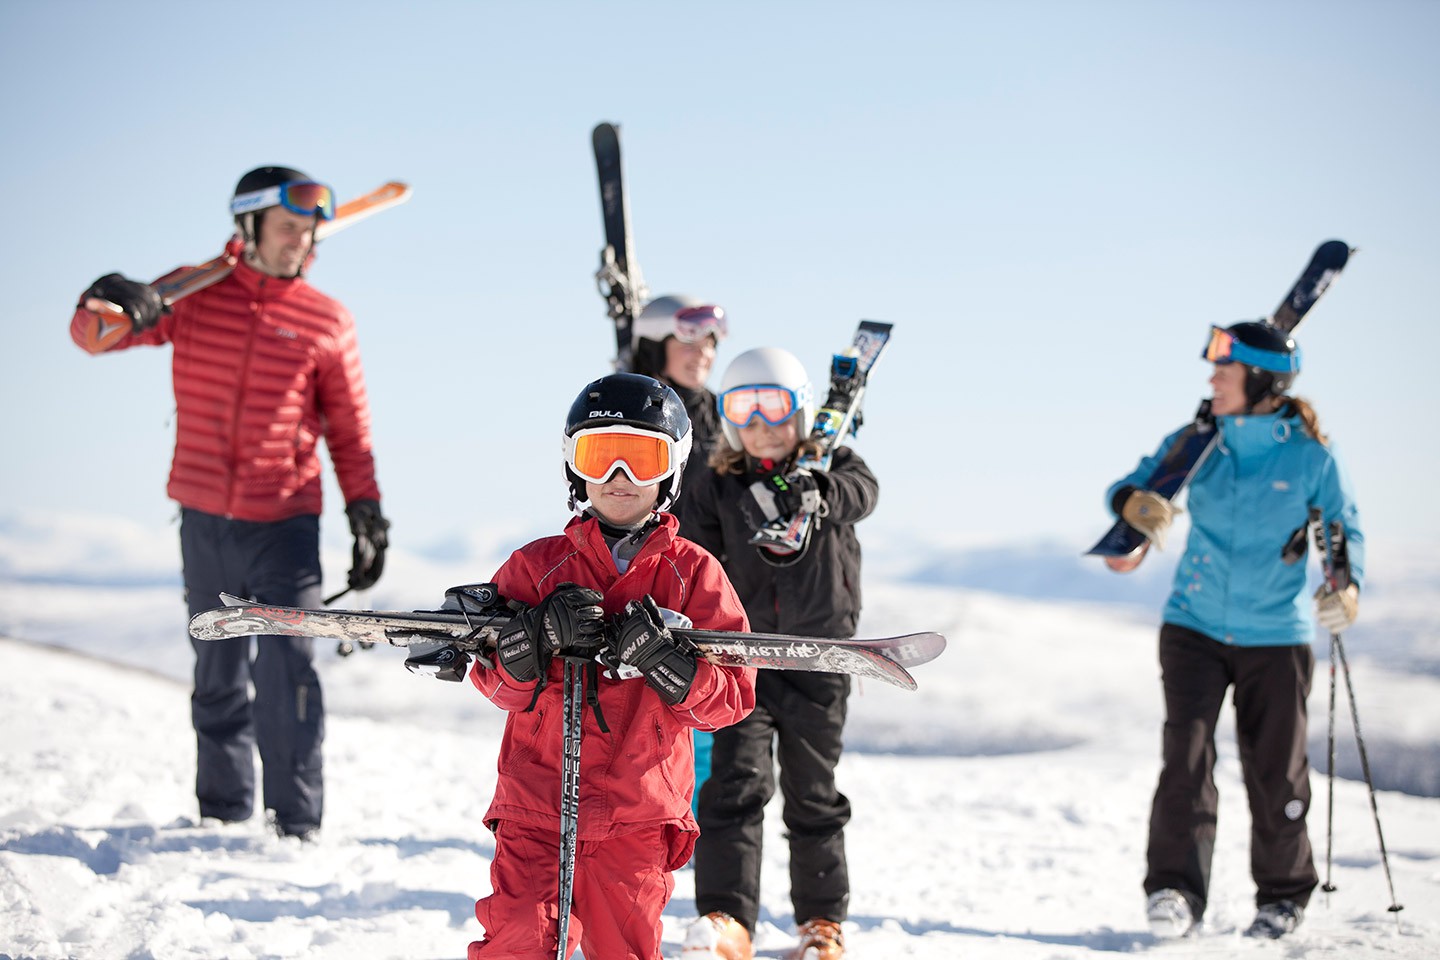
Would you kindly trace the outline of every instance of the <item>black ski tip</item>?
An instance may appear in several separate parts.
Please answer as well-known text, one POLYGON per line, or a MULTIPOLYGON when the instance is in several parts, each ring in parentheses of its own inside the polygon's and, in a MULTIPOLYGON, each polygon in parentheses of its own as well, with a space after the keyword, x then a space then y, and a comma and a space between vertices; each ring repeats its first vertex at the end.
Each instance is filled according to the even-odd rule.
POLYGON ((1110 529, 1085 555, 1090 555, 1113 558, 1126 558, 1147 541, 1145 537, 1123 520, 1118 520, 1110 529))
POLYGON ((1357 251, 1347 243, 1336 238, 1322 243, 1317 249, 1313 259, 1319 264, 1332 269, 1339 269, 1345 266, 1350 255, 1357 251))

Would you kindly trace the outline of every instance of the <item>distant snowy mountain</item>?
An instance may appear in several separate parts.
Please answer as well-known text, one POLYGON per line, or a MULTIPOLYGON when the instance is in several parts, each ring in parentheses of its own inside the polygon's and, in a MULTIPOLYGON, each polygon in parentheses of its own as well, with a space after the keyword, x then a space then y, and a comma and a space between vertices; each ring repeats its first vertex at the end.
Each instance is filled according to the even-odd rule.
MULTIPOLYGON (((1110 632, 1138 630, 1146 642, 1125 660, 1146 696, 1159 693, 1146 685, 1155 675, 1153 639, 1176 560, 1174 550, 1152 553, 1138 571, 1118 576, 1082 553, 1086 545, 1051 541, 1027 544, 955 543, 867 531, 864 634, 933 628, 937 619, 954 618, 956 655, 969 658, 974 679, 1001 686, 1022 680, 1039 665, 971 640, 977 621, 1005 632, 1004 620, 1037 616, 1047 625, 1044 641, 1075 655, 1057 661, 1073 672, 1074 697, 1106 688, 1099 680, 1120 665, 1110 632)), ((64 646, 186 680, 192 656, 185 640, 175 529, 151 529, 105 516, 0 516, 0 634, 64 646)), ((1424 693, 1440 684, 1440 560, 1421 548, 1370 546, 1370 568, 1359 623, 1345 636, 1375 781, 1383 788, 1440 797, 1440 699, 1424 693)), ((988 755, 1071 745, 1106 711, 1107 693, 1057 726, 1025 717, 1017 704, 973 699, 963 692, 923 726, 875 717, 890 750, 988 755), (993 712, 971 715, 968 704, 993 712)), ((486 579, 526 534, 514 529, 459 530, 442 548, 422 554, 393 547, 383 583, 365 595, 345 597, 343 607, 399 609, 434 607, 449 585, 486 579)), ((1326 642, 1317 636, 1317 665, 1311 716, 1323 718, 1327 710, 1326 642)), ((1336 770, 1351 780, 1362 775, 1352 736, 1340 736, 1336 770)), ((332 583, 348 570, 348 549, 331 547, 323 558, 332 583)), ((1312 721, 1311 753, 1323 764, 1325 723, 1312 721)), ((1347 733, 1350 718, 1341 686, 1338 728, 1347 733)), ((851 729, 851 741, 868 736, 865 729, 851 729)))

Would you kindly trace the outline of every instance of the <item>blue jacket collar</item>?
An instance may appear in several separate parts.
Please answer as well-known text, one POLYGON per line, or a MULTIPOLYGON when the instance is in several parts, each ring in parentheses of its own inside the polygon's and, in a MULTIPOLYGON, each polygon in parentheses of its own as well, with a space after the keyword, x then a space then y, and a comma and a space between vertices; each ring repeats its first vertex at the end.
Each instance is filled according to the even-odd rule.
POLYGON ((1273 448, 1290 442, 1300 435, 1301 425, 1298 415, 1283 410, 1266 414, 1247 414, 1216 417, 1221 443, 1227 452, 1242 459, 1265 454, 1273 448))

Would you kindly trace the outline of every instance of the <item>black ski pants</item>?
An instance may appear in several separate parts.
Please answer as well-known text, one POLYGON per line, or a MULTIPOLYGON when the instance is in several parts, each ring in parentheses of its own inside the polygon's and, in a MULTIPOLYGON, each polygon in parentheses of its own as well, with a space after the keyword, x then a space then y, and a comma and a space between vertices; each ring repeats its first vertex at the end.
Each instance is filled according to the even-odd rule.
POLYGON ((694 855, 697 910, 701 916, 718 910, 732 915, 753 934, 759 915, 764 811, 776 788, 776 760, 789 844, 791 898, 797 923, 820 917, 842 922, 847 917, 849 889, 843 830, 851 815, 850 801, 837 789, 834 773, 842 752, 842 737, 851 682, 848 675, 760 669, 756 684, 756 708, 743 721, 715 732, 710 777, 700 789, 698 820, 701 830, 694 855))
MULTIPOLYGON (((253 659, 251 637, 239 637, 218 641, 191 640, 196 655, 191 713, 197 740, 196 790, 201 816, 241 821, 252 816, 255 784, 254 751, 258 745, 263 771, 262 798, 282 832, 301 833, 320 825, 323 805, 322 744, 324 731, 323 704, 310 638, 263 636, 255 638, 253 659)), ((187 603, 191 615, 219 605, 221 590, 267 604, 316 607, 321 605, 318 517, 307 515, 269 523, 232 520, 186 508, 181 515, 181 548, 187 603)))
POLYGON ((1305 906, 1318 880, 1305 822, 1311 799, 1306 739, 1307 721, 1306 699, 1311 688, 1315 654, 1308 645, 1241 647, 1223 644, 1192 630, 1166 622, 1160 631, 1159 652, 1166 710, 1163 734, 1163 766, 1152 807, 1147 858, 1146 894, 1170 887, 1184 892, 1198 921, 1206 907, 1217 821, 1218 793, 1213 776, 1216 754, 1214 732, 1227 689, 1232 686, 1240 761, 1251 814, 1251 873, 1257 888, 1257 905, 1287 899, 1305 906))

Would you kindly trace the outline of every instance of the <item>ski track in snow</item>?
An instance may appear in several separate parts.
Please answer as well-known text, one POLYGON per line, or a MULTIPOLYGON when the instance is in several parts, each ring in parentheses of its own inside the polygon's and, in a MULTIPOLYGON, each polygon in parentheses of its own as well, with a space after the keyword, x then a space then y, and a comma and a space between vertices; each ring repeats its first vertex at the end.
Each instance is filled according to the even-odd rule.
MULTIPOLYGON (((0 749, 0 958, 457 958, 480 933, 472 903, 487 892, 491 838, 480 820, 493 789, 495 751, 504 716, 467 685, 444 684, 404 672, 401 651, 382 647, 341 660, 318 642, 328 710, 326 819, 321 840, 312 846, 270 836, 259 821, 221 828, 196 824, 183 609, 174 586, 100 587, 0 580, 0 630, 80 652, 0 639, 0 686, 7 734, 0 749)), ((853 890, 846 946, 854 958, 1060 959, 1134 953, 1159 957, 1416 958, 1440 956, 1440 799, 1381 791, 1378 802, 1401 914, 1393 915, 1363 782, 1337 779, 1333 873, 1337 894, 1317 893, 1299 932, 1274 944, 1241 936, 1254 911, 1248 868, 1248 814, 1228 718, 1219 739, 1221 807, 1210 909, 1202 936, 1159 943, 1144 928, 1141 885, 1149 801, 1158 769, 1160 702, 1152 620, 1106 604, 1044 601, 889 581, 868 584, 863 635, 938 628, 952 639, 946 655, 915 670, 921 689, 911 694, 871 682, 857 683, 839 778, 856 811, 847 833, 853 890)), ((1440 705, 1433 668, 1434 624, 1411 597, 1370 611, 1373 635, 1356 630, 1351 660, 1367 740, 1377 772, 1405 758, 1421 780, 1434 772, 1440 705), (1403 673, 1376 665, 1376 649, 1426 665, 1403 673), (1397 646, 1401 623, 1415 642, 1397 646)), ((779 958, 794 943, 779 800, 768 810, 758 957, 779 958)), ((1324 717, 1327 680, 1322 653, 1311 703, 1315 799, 1309 826, 1322 876, 1325 838, 1324 717)), ((432 606, 443 584, 467 579, 426 570, 354 605, 388 608, 432 606)), ((666 956, 676 957, 693 907, 693 876, 685 869, 665 914, 666 956)), ((1352 742, 1342 686, 1341 742, 1352 742)))

